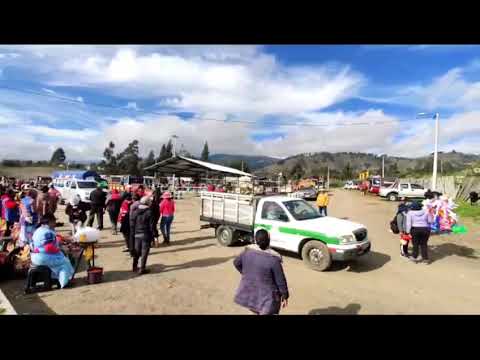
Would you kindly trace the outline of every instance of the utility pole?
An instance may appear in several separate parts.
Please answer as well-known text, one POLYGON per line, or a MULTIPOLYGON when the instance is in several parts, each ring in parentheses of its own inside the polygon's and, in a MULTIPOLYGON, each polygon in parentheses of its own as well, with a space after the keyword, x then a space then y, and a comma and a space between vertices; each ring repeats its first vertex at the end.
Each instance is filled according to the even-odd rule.
POLYGON ((433 169, 432 180, 432 189, 434 192, 437 188, 437 173, 438 153, 438 148, 439 128, 439 113, 435 113, 435 134, 434 155, 433 169))
POLYGON ((385 155, 383 155, 382 158, 382 179, 386 178, 385 177, 385 155))
POLYGON ((244 169, 244 163, 242 159, 241 164, 241 170, 243 173, 244 169))
POLYGON ((330 178, 329 166, 327 166, 327 182, 326 186, 327 190, 329 190, 330 178))
MULTIPOLYGON (((436 192, 437 186, 437 173, 438 155, 438 151, 439 129, 439 113, 434 113, 435 125, 434 149, 433 169, 432 180, 431 189, 436 192)), ((418 115, 417 113, 417 118, 422 117, 424 117, 431 118, 432 114, 430 113, 419 113, 418 115)))
POLYGON ((176 155, 176 139, 179 137, 176 135, 172 135, 173 141, 173 149, 172 154, 174 158, 176 155))

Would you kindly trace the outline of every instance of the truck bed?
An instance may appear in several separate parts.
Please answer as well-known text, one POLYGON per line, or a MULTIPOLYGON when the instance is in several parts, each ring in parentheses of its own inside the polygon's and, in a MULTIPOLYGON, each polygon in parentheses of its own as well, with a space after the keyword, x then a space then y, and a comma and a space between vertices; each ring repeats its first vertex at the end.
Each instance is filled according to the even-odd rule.
POLYGON ((214 224, 227 224, 236 227, 246 229, 252 229, 254 223, 257 199, 253 196, 249 195, 245 195, 213 192, 201 192, 201 201, 200 220, 214 224))

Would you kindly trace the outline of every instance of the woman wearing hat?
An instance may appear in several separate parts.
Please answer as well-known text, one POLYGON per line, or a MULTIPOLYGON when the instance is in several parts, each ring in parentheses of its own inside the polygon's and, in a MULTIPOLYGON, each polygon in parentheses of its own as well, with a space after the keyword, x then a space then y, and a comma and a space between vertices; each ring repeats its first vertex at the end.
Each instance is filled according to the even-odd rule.
POLYGON ((175 203, 170 192, 166 191, 162 196, 162 200, 160 204, 160 212, 161 218, 160 225, 160 229, 164 239, 164 245, 170 245, 170 231, 172 222, 173 222, 175 210, 175 203))

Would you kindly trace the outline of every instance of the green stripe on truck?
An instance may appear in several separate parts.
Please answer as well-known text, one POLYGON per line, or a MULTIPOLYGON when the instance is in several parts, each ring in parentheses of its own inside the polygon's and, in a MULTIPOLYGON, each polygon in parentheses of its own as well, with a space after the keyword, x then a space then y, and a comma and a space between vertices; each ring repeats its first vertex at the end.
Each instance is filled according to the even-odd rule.
POLYGON ((272 229, 272 225, 262 224, 256 224, 255 223, 254 228, 262 228, 268 231, 270 231, 272 229))
POLYGON ((324 234, 317 232, 305 230, 291 228, 285 227, 279 227, 279 232, 287 234, 296 235, 302 236, 318 240, 325 242, 326 244, 339 245, 340 243, 340 239, 334 237, 330 237, 324 234))

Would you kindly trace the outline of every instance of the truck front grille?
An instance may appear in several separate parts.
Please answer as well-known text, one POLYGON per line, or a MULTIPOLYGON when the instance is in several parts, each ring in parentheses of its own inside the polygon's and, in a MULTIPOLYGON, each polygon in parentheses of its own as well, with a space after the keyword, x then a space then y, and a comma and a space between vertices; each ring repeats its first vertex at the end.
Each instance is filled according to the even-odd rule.
POLYGON ((366 239, 367 237, 367 229, 363 228, 361 229, 360 229, 353 231, 353 233, 357 241, 360 242, 366 239))

